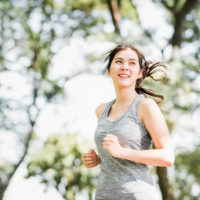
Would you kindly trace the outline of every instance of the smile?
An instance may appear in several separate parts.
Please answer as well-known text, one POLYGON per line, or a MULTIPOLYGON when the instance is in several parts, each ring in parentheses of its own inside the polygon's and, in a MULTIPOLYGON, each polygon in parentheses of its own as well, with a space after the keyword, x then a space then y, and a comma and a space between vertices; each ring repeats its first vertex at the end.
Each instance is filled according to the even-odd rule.
POLYGON ((130 75, 120 74, 118 75, 121 77, 128 78, 129 76, 130 75))

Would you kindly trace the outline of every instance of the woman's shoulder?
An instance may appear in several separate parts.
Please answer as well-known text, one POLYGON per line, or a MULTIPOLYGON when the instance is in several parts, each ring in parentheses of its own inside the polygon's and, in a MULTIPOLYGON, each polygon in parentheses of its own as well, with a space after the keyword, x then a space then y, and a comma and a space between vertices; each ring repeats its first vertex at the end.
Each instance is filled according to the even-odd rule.
POLYGON ((97 106, 96 110, 95 110, 97 118, 100 118, 105 109, 109 102, 105 102, 107 103, 103 103, 97 106))
POLYGON ((153 99, 149 98, 142 98, 140 101, 138 109, 140 118, 142 119, 145 116, 151 116, 155 113, 153 112, 157 112, 159 110, 159 106, 157 104, 153 99))
POLYGON ((139 106, 144 107, 146 109, 148 109, 155 106, 157 107, 158 105, 157 104, 153 99, 145 97, 146 98, 142 98, 140 101, 140 102, 139 106))

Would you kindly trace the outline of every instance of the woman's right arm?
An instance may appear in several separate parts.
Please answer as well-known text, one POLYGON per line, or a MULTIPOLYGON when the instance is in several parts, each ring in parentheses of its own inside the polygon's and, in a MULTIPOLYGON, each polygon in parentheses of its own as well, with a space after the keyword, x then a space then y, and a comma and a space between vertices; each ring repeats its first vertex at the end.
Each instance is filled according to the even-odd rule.
MULTIPOLYGON (((84 165, 88 168, 94 167, 100 164, 101 164, 101 160, 99 156, 98 156, 94 150, 91 150, 87 153, 83 154, 82 158, 84 165)), ((100 104, 99 107, 98 105, 95 111, 96 113, 97 118, 99 119, 101 116, 106 107, 107 103, 102 103, 104 104, 100 104)))

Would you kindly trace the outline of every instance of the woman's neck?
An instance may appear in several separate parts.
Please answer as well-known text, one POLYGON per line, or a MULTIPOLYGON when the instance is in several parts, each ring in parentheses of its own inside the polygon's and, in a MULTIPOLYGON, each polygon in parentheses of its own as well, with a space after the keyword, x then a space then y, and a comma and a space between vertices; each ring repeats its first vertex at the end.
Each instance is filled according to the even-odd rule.
POLYGON ((116 98, 115 104, 118 105, 127 105, 127 104, 129 105, 135 98, 138 94, 135 90, 134 88, 128 88, 130 87, 125 88, 125 87, 123 88, 115 88, 116 98))

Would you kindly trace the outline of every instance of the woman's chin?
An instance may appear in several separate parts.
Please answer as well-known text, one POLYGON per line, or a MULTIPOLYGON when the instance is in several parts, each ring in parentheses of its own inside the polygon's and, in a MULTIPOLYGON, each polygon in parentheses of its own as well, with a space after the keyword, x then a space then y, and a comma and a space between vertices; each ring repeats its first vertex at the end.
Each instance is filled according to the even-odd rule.
POLYGON ((124 88, 131 88, 133 86, 131 84, 127 83, 122 83, 117 85, 119 86, 117 87, 124 88))
POLYGON ((129 80, 120 80, 122 81, 117 80, 119 81, 114 81, 114 85, 116 85, 118 87, 126 87, 124 88, 130 87, 134 87, 135 84, 129 80))

